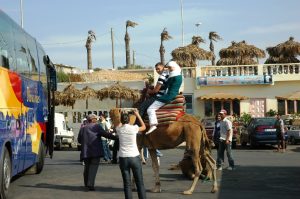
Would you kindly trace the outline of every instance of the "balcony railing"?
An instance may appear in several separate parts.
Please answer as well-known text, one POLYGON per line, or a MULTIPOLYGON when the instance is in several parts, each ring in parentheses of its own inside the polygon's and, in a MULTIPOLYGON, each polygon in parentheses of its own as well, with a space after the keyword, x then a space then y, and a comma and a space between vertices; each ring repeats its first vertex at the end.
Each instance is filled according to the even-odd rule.
POLYGON ((300 63, 288 63, 286 64, 269 64, 247 65, 243 65, 221 66, 200 66, 196 68, 191 67, 185 68, 183 68, 182 72, 185 78, 194 78, 197 76, 205 77, 226 76, 240 76, 263 75, 269 75, 278 76, 281 80, 280 76, 283 76, 290 75, 298 77, 300 81, 300 63))

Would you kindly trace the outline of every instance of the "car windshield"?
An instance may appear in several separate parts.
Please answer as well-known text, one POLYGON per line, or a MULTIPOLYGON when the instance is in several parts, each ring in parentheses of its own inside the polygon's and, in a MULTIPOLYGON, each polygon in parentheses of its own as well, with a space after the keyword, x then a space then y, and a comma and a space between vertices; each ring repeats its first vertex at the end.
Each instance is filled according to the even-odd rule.
POLYGON ((260 119, 256 119, 256 125, 266 125, 270 126, 275 125, 276 119, 274 118, 258 118, 260 119))

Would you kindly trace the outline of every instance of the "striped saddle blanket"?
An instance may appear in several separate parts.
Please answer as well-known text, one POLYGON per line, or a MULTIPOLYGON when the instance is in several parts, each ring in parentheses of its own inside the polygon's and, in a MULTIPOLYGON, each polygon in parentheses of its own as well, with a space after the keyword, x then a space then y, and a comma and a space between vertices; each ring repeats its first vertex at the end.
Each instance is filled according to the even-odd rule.
MULTIPOLYGON (((158 121, 158 126, 167 125, 172 123, 176 121, 182 116, 185 114, 184 107, 185 103, 185 99, 183 95, 177 95, 175 99, 171 102, 167 104, 166 104, 157 110, 156 113, 158 121)), ((149 125, 149 121, 148 116, 146 116, 145 121, 146 125, 149 125)))

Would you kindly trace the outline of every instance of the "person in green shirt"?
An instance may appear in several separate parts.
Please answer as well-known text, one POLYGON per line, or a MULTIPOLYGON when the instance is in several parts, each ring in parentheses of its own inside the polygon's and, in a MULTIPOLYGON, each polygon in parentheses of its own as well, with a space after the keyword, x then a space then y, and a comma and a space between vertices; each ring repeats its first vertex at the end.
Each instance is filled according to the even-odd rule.
POLYGON ((149 119, 150 129, 145 133, 148 134, 154 131, 157 127, 156 127, 158 123, 157 119, 156 112, 159 108, 175 99, 179 92, 180 87, 182 83, 182 79, 181 70, 180 66, 174 61, 169 61, 166 65, 170 71, 168 81, 167 79, 166 86, 166 90, 165 94, 158 98, 152 104, 147 110, 147 115, 148 113, 149 119))

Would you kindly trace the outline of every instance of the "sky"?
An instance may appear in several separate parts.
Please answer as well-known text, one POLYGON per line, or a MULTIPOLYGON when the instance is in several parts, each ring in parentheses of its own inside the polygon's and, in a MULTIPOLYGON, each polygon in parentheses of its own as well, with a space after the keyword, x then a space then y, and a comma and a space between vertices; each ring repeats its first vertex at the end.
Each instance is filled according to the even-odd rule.
MULTIPOLYGON (((236 0, 116 0, 23 0, 23 19, 24 29, 40 42, 54 63, 74 66, 83 69, 87 69, 87 55, 85 45, 89 30, 94 30, 97 39, 92 45, 92 58, 93 68, 112 69, 111 27, 113 28, 114 36, 115 67, 126 65, 124 37, 125 33, 126 21, 130 20, 139 24, 135 28, 127 29, 130 36, 130 49, 135 51, 135 63, 144 66, 153 66, 160 61, 159 49, 160 45, 160 35, 165 27, 173 39, 164 42, 166 60, 171 59, 171 51, 183 45, 190 44, 193 36, 198 35, 205 39, 206 43, 201 45, 202 49, 209 50, 209 43, 208 34, 212 31, 216 32, 224 39, 215 43, 215 50, 216 54, 223 48, 230 46, 232 41, 238 42, 244 40, 249 44, 254 45, 264 50, 268 47, 274 46, 287 40, 292 35, 296 41, 300 41, 300 0, 254 0, 250 1, 236 0), (181 17, 181 4, 183 12, 183 18, 181 17), (200 22, 201 24, 198 28, 195 24, 200 22), (182 23, 183 19, 183 35, 182 32, 182 23)), ((20 0, 0 0, 0 8, 19 24, 21 20, 20 7, 20 0)), ((199 64, 204 65, 209 63, 204 61, 199 64)), ((260 63, 264 62, 263 58, 260 63)))

